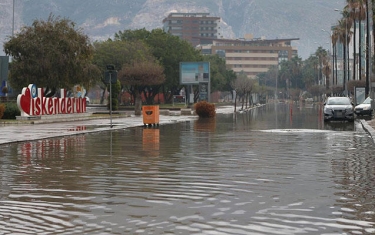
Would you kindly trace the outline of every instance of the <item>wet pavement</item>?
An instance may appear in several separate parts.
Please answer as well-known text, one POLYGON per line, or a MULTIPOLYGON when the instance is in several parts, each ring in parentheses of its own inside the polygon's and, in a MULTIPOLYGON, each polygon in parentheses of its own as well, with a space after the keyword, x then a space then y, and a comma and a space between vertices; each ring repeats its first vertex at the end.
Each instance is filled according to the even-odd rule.
MULTIPOLYGON (((143 116, 134 116, 134 112, 124 112, 120 115, 112 115, 111 119, 109 115, 106 117, 93 117, 91 114, 98 111, 95 107, 88 111, 90 115, 76 118, 63 118, 40 120, 25 122, 15 122, 12 124, 8 124, 0 123, 0 128, 1 132, 0 139, 0 145, 3 144, 15 142, 29 141, 41 139, 65 136, 87 133, 105 131, 113 129, 121 129, 130 127, 143 126, 143 116)), ((160 125, 170 124, 197 119, 197 115, 181 115, 181 111, 173 111, 166 115, 160 115, 160 125)), ((375 120, 370 117, 367 117, 356 120, 361 123, 363 128, 375 139, 375 120)), ((235 111, 233 106, 220 106, 216 108, 218 114, 231 114, 235 111)), ((255 107, 251 109, 256 109, 260 107, 255 107)))
MULTIPOLYGON (((65 136, 0 145, 0 234, 231 234, 280 235, 303 234, 375 234, 375 202, 374 143, 358 119, 353 123, 323 123, 319 107, 293 107, 282 104, 278 106, 269 105, 234 115, 230 108, 225 112, 220 111, 215 119, 201 120, 193 116, 160 116, 161 124, 158 128, 143 128, 142 117, 130 117, 113 119, 114 128, 110 128, 108 119, 66 123, 25 125, 42 128, 44 135, 56 128, 65 136), (70 132, 79 134, 69 136, 70 132)), ((24 126, 18 131, 28 132, 24 126)))

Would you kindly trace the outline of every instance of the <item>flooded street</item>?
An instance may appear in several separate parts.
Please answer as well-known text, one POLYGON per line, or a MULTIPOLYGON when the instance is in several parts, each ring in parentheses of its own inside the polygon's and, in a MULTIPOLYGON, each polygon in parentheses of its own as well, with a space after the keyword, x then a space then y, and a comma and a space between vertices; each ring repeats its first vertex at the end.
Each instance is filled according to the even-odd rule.
POLYGON ((323 123, 321 107, 316 105, 292 106, 285 104, 263 106, 241 114, 219 113, 215 120, 196 120, 150 128, 139 127, 4 145, 0 145, 0 234, 230 234, 375 234, 375 144, 357 121, 353 123, 323 123))

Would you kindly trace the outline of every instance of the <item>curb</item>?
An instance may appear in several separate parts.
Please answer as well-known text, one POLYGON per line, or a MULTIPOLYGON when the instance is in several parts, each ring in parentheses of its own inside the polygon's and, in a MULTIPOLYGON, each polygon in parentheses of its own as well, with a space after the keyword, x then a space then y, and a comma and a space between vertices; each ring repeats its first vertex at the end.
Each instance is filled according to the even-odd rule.
POLYGON ((375 132, 374 128, 370 126, 366 120, 362 119, 360 119, 360 121, 364 130, 370 135, 374 142, 375 144, 375 132))

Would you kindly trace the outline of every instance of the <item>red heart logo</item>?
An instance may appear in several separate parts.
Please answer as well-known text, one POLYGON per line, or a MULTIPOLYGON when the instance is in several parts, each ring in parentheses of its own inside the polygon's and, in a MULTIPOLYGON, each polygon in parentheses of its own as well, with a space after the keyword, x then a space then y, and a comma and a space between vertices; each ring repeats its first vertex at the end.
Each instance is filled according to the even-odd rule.
POLYGON ((22 110, 24 112, 29 115, 30 115, 31 97, 30 89, 28 88, 26 88, 20 98, 19 103, 20 107, 22 110))

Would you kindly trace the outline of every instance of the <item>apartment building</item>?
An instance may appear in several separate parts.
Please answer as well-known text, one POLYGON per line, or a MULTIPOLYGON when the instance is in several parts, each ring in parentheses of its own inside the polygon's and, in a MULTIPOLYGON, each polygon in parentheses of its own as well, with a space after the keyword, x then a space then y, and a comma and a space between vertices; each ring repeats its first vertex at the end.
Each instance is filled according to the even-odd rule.
POLYGON ((209 13, 170 13, 163 21, 163 30, 166 32, 179 37, 188 41, 194 46, 196 46, 206 39, 209 43, 210 40, 218 38, 218 32, 220 17, 209 16, 209 13))
POLYGON ((245 38, 237 39, 213 39, 211 44, 201 44, 197 46, 197 49, 201 50, 202 54, 218 54, 220 57, 225 58, 227 68, 232 70, 237 73, 243 72, 250 78, 255 78, 259 73, 266 72, 272 66, 276 66, 283 60, 289 60, 298 54, 297 49, 291 46, 291 42, 294 40, 299 40, 299 38, 266 40, 265 38, 259 38, 255 39, 250 36, 252 35, 246 35, 245 38))
POLYGON ((268 40, 264 38, 253 38, 251 34, 247 34, 244 38, 238 39, 222 39, 218 31, 219 29, 220 17, 214 17, 209 15, 209 13, 170 13, 163 21, 163 28, 165 32, 172 34, 188 41, 204 54, 217 54, 226 60, 227 68, 232 70, 237 73, 244 72, 250 78, 255 78, 259 73, 266 72, 271 66, 278 65, 281 60, 288 60, 297 55, 297 49, 291 46, 292 40, 299 40, 299 38, 283 39, 276 39, 268 40))

